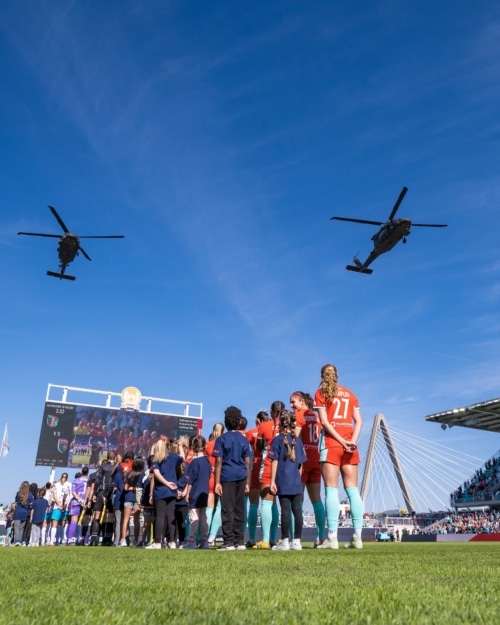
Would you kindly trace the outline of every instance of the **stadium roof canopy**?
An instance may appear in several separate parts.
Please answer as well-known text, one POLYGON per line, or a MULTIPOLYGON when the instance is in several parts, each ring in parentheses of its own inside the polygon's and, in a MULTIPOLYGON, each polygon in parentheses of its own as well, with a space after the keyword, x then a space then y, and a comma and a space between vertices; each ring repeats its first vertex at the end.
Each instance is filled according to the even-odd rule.
POLYGON ((426 416, 424 420, 441 424, 441 428, 445 429, 448 427, 458 426, 500 433, 500 398, 463 407, 451 409, 446 411, 426 416))

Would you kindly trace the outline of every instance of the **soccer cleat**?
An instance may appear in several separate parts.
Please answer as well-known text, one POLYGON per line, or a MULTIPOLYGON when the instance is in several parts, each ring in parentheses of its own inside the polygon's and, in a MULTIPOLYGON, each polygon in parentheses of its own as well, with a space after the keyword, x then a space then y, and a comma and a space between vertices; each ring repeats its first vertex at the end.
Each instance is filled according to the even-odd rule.
POLYGON ((269 549, 270 547, 268 542, 260 541, 253 545, 252 549, 269 549))
POLYGON ((256 543, 253 541, 248 540, 245 545, 248 549, 253 548, 256 543))
POLYGON ((353 537, 352 540, 344 545, 345 548, 349 548, 362 549, 363 547, 362 539, 360 538, 353 537))
POLYGON ((318 548, 321 544, 322 546, 323 540, 319 541, 315 541, 313 545, 313 548, 318 548))
POLYGON ((232 545, 222 545, 222 546, 217 548, 217 551, 234 551, 235 549, 236 548, 232 545))
POLYGON ((272 547, 272 550, 277 551, 285 551, 290 550, 291 547, 289 543, 285 543, 281 542, 276 545, 272 547))
POLYGON ((339 548, 339 544, 337 539, 326 538, 323 542, 316 547, 319 549, 333 549, 338 550, 339 548))
POLYGON ((162 548, 161 543, 152 543, 145 548, 147 549, 160 549, 162 548))

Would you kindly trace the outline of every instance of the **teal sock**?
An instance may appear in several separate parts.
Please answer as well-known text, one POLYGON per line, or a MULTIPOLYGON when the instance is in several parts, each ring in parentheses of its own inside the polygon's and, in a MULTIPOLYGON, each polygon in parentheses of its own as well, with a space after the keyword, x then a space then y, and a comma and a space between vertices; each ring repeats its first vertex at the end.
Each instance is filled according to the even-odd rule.
POLYGON ((256 531, 258 516, 258 508, 259 508, 258 504, 250 504, 249 508, 248 521, 248 534, 250 542, 255 542, 256 531))
POLYGON ((219 531, 221 524, 221 504, 219 499, 213 512, 210 530, 209 534, 209 538, 215 540, 219 531))
POLYGON ((277 542, 277 538, 279 522, 279 512, 278 507, 275 502, 272 507, 272 522, 270 530, 270 542, 275 543, 277 542))
POLYGON ((325 508, 323 503, 321 500, 313 504, 313 509, 315 518, 317 537, 317 542, 322 542, 324 537, 325 523, 325 508))
MULTIPOLYGON (((354 530, 362 530, 363 520, 364 508, 362 500, 359 491, 358 487, 350 487, 345 489, 350 503, 350 508, 353 525, 354 530)), ((358 534, 360 535, 360 531, 358 534)))
POLYGON ((262 541, 268 543, 269 541, 271 526, 273 519, 273 511, 272 513, 273 502, 269 500, 262 500, 261 515, 262 541))
POLYGON ((327 523, 329 533, 336 533, 338 529, 338 525, 340 510, 340 503, 338 495, 338 488, 330 487, 325 487, 325 503, 327 523))
POLYGON ((210 531, 212 520, 214 509, 213 507, 209 508, 207 506, 206 510, 206 514, 208 531, 208 535, 210 535, 210 531))

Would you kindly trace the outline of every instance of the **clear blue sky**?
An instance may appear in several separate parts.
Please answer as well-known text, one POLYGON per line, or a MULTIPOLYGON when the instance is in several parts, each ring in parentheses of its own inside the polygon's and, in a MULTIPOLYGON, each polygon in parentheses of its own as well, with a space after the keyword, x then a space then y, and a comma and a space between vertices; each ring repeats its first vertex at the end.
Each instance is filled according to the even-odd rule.
POLYGON ((144 395, 203 402, 206 434, 228 404, 239 405, 251 424, 257 411, 299 389, 314 393, 324 362, 337 364, 341 382, 359 395, 367 433, 376 412, 396 427, 486 459, 500 447, 498 435, 457 428, 445 432, 423 419, 427 414, 500 396, 500 263, 498 256, 500 189, 498 174, 500 138, 500 7, 494 2, 301 2, 99 2, 6 0, 0 7, 0 121, 2 157, 0 242, 2 306, 0 310, 2 421, 8 421, 11 452, 1 463, 0 502, 12 499, 21 480, 44 482, 50 470, 34 466, 47 383, 115 391, 134 384, 144 395), (333 215, 385 220, 404 184, 410 189, 398 214, 420 222, 449 223, 446 229, 415 228, 407 242, 375 261, 371 277, 344 271, 353 254, 368 255, 374 226, 329 221, 333 215), (70 268, 78 278, 73 284, 46 277, 46 269, 57 269, 56 240, 17 236, 17 231, 59 232, 47 205, 53 205, 76 234, 126 234, 125 240, 84 242, 92 263, 80 256, 70 268))

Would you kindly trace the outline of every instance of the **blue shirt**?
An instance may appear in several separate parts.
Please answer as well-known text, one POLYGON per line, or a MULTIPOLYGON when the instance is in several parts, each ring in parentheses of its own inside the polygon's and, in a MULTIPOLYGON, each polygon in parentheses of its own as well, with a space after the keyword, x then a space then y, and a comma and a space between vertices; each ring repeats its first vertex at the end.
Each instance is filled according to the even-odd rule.
POLYGON ((160 463, 154 462, 152 465, 150 470, 153 475, 154 470, 158 470, 163 478, 168 481, 176 484, 175 489, 171 489, 167 486, 161 483, 156 478, 154 481, 154 490, 153 495, 154 499, 161 499, 173 497, 177 498, 177 483, 178 479, 177 474, 177 469, 183 462, 183 458, 177 454, 170 452, 164 460, 160 463))
POLYGON ((23 505, 21 502, 19 492, 17 492, 15 500, 16 506, 13 515, 13 520, 25 521, 29 518, 31 506, 34 501, 33 495, 29 492, 26 504, 23 505))
POLYGON ((123 492, 124 488, 123 473, 123 469, 121 465, 117 465, 115 470, 113 474, 113 488, 112 503, 114 509, 120 509, 123 505, 123 492))
POLYGON ((278 491, 278 495, 295 495, 302 494, 303 490, 299 468, 307 459, 307 457, 302 442, 300 438, 295 437, 295 459, 293 462, 290 458, 286 458, 287 451, 287 447, 285 443, 285 436, 290 448, 292 448, 292 438, 291 434, 280 434, 274 438, 268 451, 267 457, 272 461, 278 461, 276 476, 276 484, 278 491))
POLYGON ((221 458, 222 462, 220 480, 222 482, 233 482, 242 480, 247 478, 247 467, 245 459, 251 457, 251 451, 249 443, 244 435, 238 431, 228 431, 217 438, 212 455, 215 458, 221 458))
POLYGON ((31 507, 33 511, 32 524, 38 524, 43 522, 45 518, 45 514, 49 506, 48 500, 44 498, 35 499, 33 502, 31 507))
POLYGON ((185 474, 187 483, 191 485, 191 489, 189 494, 188 503, 189 508, 203 508, 207 507, 209 490, 209 484, 212 468, 207 456, 199 456, 194 458, 188 466, 185 474))

